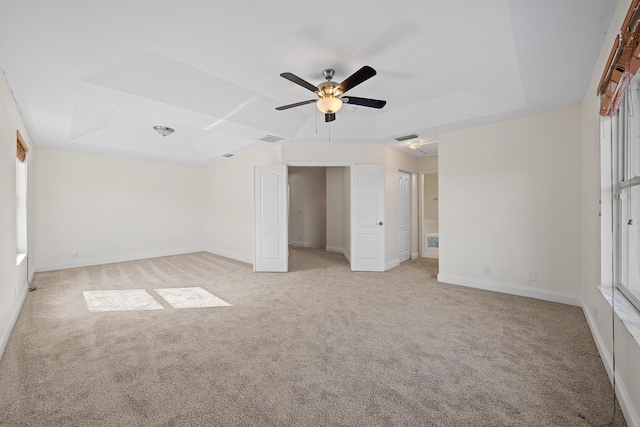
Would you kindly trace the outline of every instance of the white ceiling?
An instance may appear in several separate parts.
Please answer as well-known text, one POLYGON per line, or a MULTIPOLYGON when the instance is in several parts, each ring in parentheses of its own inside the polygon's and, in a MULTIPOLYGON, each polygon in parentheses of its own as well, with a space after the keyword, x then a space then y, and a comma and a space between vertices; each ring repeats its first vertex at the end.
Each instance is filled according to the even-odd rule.
POLYGON ((392 0, 310 2, 297 0, 258 1, 157 0, 13 0, 3 2, 0 18, 0 65, 5 71, 35 145, 196 164, 224 161, 223 153, 240 154, 271 145, 258 140, 267 135, 283 137, 282 143, 326 143, 331 137, 331 143, 386 144, 420 157, 438 150, 436 142, 411 151, 393 138, 413 133, 433 142, 441 132, 576 104, 581 101, 617 2, 613 0, 392 0), (336 69, 335 81, 342 81, 365 64, 375 68, 378 74, 350 91, 348 95, 387 100, 382 110, 345 106, 329 126, 313 104, 278 112, 274 107, 315 98, 314 94, 278 75, 289 71, 313 84, 323 82, 322 69, 336 69), (165 139, 154 132, 153 125, 166 125, 177 131, 165 139))

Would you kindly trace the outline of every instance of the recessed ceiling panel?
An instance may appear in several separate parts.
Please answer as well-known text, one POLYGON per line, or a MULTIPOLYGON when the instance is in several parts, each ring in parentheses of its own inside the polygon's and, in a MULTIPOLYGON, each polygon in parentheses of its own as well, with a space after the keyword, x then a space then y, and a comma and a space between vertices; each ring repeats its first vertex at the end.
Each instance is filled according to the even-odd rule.
POLYGON ((106 106, 78 102, 75 106, 71 125, 70 136, 71 141, 79 137, 107 127, 115 112, 115 110, 106 106))
POLYGON ((138 96, 237 122, 244 125, 261 128, 276 133, 293 134, 306 119, 304 115, 292 111, 287 121, 274 121, 276 101, 270 100, 232 83, 223 80, 162 55, 151 52, 88 77, 84 79, 85 81, 138 96))
POLYGON ((114 115, 109 127, 128 132, 146 136, 151 135, 169 139, 174 143, 190 144, 194 140, 206 136, 209 132, 203 129, 188 126, 176 121, 170 121, 158 119, 157 117, 128 112, 119 112, 114 115), (168 126, 176 131, 169 136, 163 137, 154 130, 154 126, 168 126))
POLYGON ((336 114, 336 120, 329 123, 325 122, 324 114, 318 112, 317 116, 310 117, 295 137, 306 141, 315 140, 327 141, 330 139, 334 141, 347 140, 369 140, 370 142, 377 139, 376 126, 376 118, 373 116, 359 116, 342 110, 336 114))
POLYGON ((115 90, 82 81, 79 81, 76 90, 77 94, 76 96, 77 102, 94 105, 100 105, 121 112, 150 116, 154 117, 160 122, 177 122, 190 127, 204 129, 211 123, 219 119, 213 116, 177 106, 167 104, 162 102, 115 90))
POLYGON ((88 77, 83 80, 113 89, 219 117, 223 117, 235 108, 253 98, 255 94, 234 84, 229 83, 182 63, 156 53, 151 52, 88 77))
MULTIPOLYGON (((289 137, 293 136, 309 117, 305 114, 295 110, 277 111, 275 108, 281 104, 271 99, 256 95, 238 106, 223 117, 226 120, 233 121, 237 123, 258 129, 262 129, 269 133, 274 133, 289 137)), ((311 95, 315 96, 312 92, 311 95)))
POLYGON ((519 60, 523 85, 529 105, 543 106, 547 108, 552 105, 563 106, 576 104, 581 102, 602 45, 605 33, 614 13, 617 1, 597 0, 564 1, 554 0, 537 0, 535 1, 510 1, 509 8, 513 31, 513 43, 519 60))
MULTIPOLYGON (((388 142, 385 138, 413 132, 433 133, 563 107, 581 102, 617 3, 613 0, 408 0, 353 2, 327 0, 313 9, 300 6, 300 1, 254 2, 248 14, 246 2, 217 2, 188 0, 177 5, 170 2, 112 0, 105 2, 47 2, 5 1, 0 16, 0 60, 34 144, 60 148, 82 147, 88 151, 114 150, 120 154, 201 163, 209 150, 197 151, 190 145, 219 133, 223 140, 254 141, 268 133, 286 138, 285 144, 306 141, 327 140, 331 129, 331 142, 362 144, 388 142), (315 85, 323 81, 322 69, 335 68, 335 81, 342 81, 365 64, 375 68, 377 75, 347 93, 352 96, 387 100, 382 110, 360 108, 351 115, 344 108, 329 127, 320 116, 316 134, 314 105, 276 112, 274 107, 315 98, 315 94, 278 76, 283 72, 291 72, 315 85), (148 132, 148 116, 157 124, 190 127, 193 139, 185 142, 186 130, 159 144, 148 132)), ((263 148, 261 142, 240 147, 237 152, 263 148)))
POLYGON ((173 135, 167 137, 163 137, 158 134, 152 129, 146 133, 132 132, 128 130, 113 128, 107 128, 78 138, 74 142, 86 146, 94 146, 112 152, 119 152, 125 154, 128 152, 151 157, 172 157, 181 161, 187 160, 196 161, 200 160, 196 152, 192 147, 191 143, 186 142, 173 138, 173 135))
POLYGON ((213 120, 204 127, 204 129, 217 133, 228 135, 233 135, 241 139, 256 140, 263 136, 266 132, 262 130, 247 126, 228 120, 218 118, 213 120))
POLYGON ((248 145, 255 143, 256 141, 241 139, 234 136, 217 133, 200 139, 193 143, 193 147, 200 157, 204 159, 207 159, 227 153, 234 153, 239 149, 248 145))
POLYGON ((377 122, 378 135, 382 137, 391 137, 413 130, 423 128, 427 129, 461 121, 498 114, 518 108, 522 108, 523 106, 499 99, 491 98, 465 92, 457 92, 452 94, 384 113, 376 118, 377 122))
MULTIPOLYGON (((448 77, 439 81, 443 86, 453 86, 451 92, 462 91, 519 103, 523 96, 519 64, 513 34, 508 0, 485 0, 441 1, 428 7, 429 13, 425 13, 425 2, 421 0, 399 0, 399 6, 405 13, 409 21, 420 24, 425 36, 425 44, 433 46, 415 52, 419 57, 414 61, 426 67, 446 69, 448 77), (442 67, 441 62, 446 63, 446 68, 442 67)), ((420 101, 430 98, 436 98, 442 95, 436 93, 432 96, 424 96, 420 101)))

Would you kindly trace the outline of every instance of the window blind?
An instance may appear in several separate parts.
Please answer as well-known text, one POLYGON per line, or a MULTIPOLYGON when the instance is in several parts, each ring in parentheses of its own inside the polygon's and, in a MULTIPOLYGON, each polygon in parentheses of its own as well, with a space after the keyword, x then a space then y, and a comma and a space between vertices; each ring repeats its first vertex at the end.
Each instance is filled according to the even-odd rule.
POLYGON ((18 159, 22 162, 26 161, 27 152, 30 150, 29 149, 27 145, 23 139, 19 131, 15 131, 17 132, 17 136, 16 155, 18 159))

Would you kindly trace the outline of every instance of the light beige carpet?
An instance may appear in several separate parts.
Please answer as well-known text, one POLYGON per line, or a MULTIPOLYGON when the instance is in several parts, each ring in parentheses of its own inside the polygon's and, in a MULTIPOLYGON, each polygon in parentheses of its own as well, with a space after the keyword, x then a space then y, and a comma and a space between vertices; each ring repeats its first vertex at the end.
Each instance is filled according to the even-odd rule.
MULTIPOLYGON (((203 253, 36 274, 34 285, 39 289, 29 294, 0 364, 0 426, 90 425, 152 426, 245 425, 312 426, 322 425, 521 426, 606 426, 612 415, 612 389, 580 308, 437 283, 437 261, 422 259, 410 261, 386 273, 352 273, 341 255, 315 250, 291 248, 290 273, 255 274, 248 265, 203 253), (83 291, 144 289, 164 306, 164 310, 89 312, 83 291), (232 305, 225 307, 175 309, 152 291, 158 289, 199 286, 232 305)), ((615 425, 625 425, 619 410, 615 425)))

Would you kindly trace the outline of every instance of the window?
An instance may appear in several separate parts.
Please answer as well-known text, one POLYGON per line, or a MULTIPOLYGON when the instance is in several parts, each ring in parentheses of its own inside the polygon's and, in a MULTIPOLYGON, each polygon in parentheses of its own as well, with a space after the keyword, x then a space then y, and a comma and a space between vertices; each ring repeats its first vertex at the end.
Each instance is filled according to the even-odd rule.
POLYGON ((617 143, 614 148, 614 157, 617 161, 613 163, 614 177, 614 190, 618 200, 615 213, 617 234, 617 287, 640 311, 640 77, 634 77, 631 81, 630 88, 614 120, 614 139, 617 143))
POLYGON ((16 161, 16 257, 18 266, 27 253, 27 210, 26 206, 27 174, 27 164, 26 160, 28 147, 22 138, 19 132, 17 132, 16 161))

